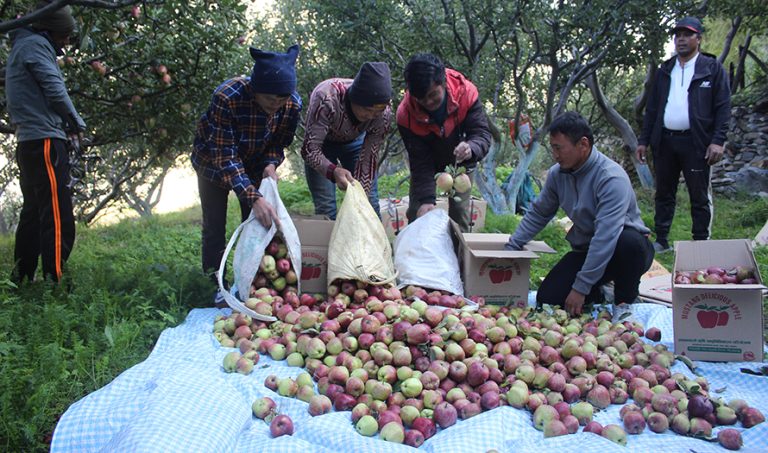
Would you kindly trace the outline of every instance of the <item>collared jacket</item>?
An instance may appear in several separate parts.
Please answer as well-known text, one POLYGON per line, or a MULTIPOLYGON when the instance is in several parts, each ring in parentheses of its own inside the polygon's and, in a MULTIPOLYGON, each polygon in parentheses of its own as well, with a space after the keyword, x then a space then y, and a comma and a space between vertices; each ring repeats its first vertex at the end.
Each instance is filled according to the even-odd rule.
POLYGON ((491 140, 491 133, 479 97, 477 88, 459 72, 451 69, 446 69, 447 116, 442 127, 430 121, 430 116, 407 91, 397 110, 397 124, 408 154, 411 176, 411 192, 415 200, 410 200, 419 204, 436 203, 434 174, 444 170, 446 166, 455 164, 454 149, 462 141, 467 141, 472 151, 472 157, 460 164, 468 168, 473 168, 488 152, 491 140))
MULTIPOLYGON (((730 91, 729 80, 723 67, 714 56, 702 53, 697 57, 693 76, 688 91, 688 115, 690 123, 693 149, 703 156, 709 144, 723 145, 726 140, 726 135, 730 118, 730 91)), ((642 132, 638 140, 639 145, 649 145, 657 151, 661 141, 664 113, 670 89, 671 73, 677 59, 676 55, 662 64, 657 72, 655 80, 649 96, 644 116, 642 132)))
POLYGON ((75 109, 66 89, 64 78, 57 63, 57 51, 45 32, 38 32, 29 28, 21 28, 10 33, 12 45, 6 68, 6 96, 8 111, 19 142, 49 138, 66 139, 68 133, 84 132, 86 125, 75 109))
POLYGON ((233 190, 241 200, 253 204, 260 195, 251 178, 260 179, 264 169, 268 164, 280 165, 284 159, 284 149, 292 143, 299 120, 302 105, 300 96, 295 91, 284 107, 271 116, 265 113, 256 102, 249 77, 239 77, 225 81, 214 92, 210 106, 200 119, 197 126, 191 158, 192 164, 198 175, 224 188, 233 190))
POLYGON ((618 237, 624 228, 631 228, 645 235, 651 231, 644 225, 630 179, 622 167, 593 147, 587 160, 578 169, 570 171, 561 169, 558 163, 549 169, 546 181, 540 193, 508 242, 507 247, 514 250, 519 250, 547 225, 561 207, 574 223, 566 236, 574 251, 586 251, 587 257, 573 284, 572 288, 582 294, 589 294, 594 284, 604 275, 606 267, 614 253, 618 237))
POLYGON ((371 191, 384 141, 390 130, 393 113, 389 104, 380 116, 370 121, 360 122, 351 114, 347 94, 353 79, 332 78, 324 81, 317 85, 311 94, 305 120, 305 135, 301 153, 304 160, 314 169, 334 182, 333 172, 336 167, 335 163, 329 161, 322 152, 323 142, 328 141, 340 143, 351 142, 365 132, 365 136, 355 169, 348 169, 355 179, 359 181, 367 193, 371 191))

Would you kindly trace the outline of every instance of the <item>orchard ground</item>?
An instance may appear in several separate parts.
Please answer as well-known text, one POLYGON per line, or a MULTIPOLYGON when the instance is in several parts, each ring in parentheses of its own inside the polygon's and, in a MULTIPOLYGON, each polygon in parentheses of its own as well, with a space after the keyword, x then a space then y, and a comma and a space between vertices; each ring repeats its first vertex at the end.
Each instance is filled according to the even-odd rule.
MULTIPOLYGON (((0 434, 0 448, 6 451, 46 451, 58 419, 72 403, 107 384, 123 371, 146 358, 162 330, 180 324, 192 308, 211 306, 213 287, 200 272, 200 209, 196 199, 196 183, 192 180, 181 185, 180 193, 166 195, 178 201, 184 196, 192 198, 192 206, 183 210, 141 219, 135 218, 124 219, 109 225, 79 226, 76 246, 67 266, 65 284, 58 288, 39 281, 16 290, 7 278, 11 271, 14 241, 12 236, 0 236, 0 434)), ((715 196, 714 239, 754 238, 768 217, 768 201, 745 196, 732 199, 715 196)), ((535 260, 532 267, 531 285, 534 289, 560 256, 569 250, 563 230, 551 224, 538 236, 557 250, 556 254, 535 260)), ((312 207, 305 181, 285 180, 280 183, 281 196, 289 209, 311 214, 312 207)), ((690 218, 686 192, 682 189, 678 198, 680 202, 670 238, 675 241, 690 238, 690 218)), ((486 231, 511 233, 519 222, 519 217, 488 214, 486 231)), ((652 226, 652 197, 650 193, 638 192, 644 222, 652 226)), ((762 246, 754 250, 763 277, 768 276, 768 247, 762 246)), ((402 174, 381 179, 381 193, 389 193, 402 174)), ((239 211, 232 198, 228 229, 230 233, 237 225, 239 211)), ((656 258, 669 269, 673 265, 674 255, 666 254, 656 258)), ((399 195, 407 194, 407 187, 401 187, 399 195)))

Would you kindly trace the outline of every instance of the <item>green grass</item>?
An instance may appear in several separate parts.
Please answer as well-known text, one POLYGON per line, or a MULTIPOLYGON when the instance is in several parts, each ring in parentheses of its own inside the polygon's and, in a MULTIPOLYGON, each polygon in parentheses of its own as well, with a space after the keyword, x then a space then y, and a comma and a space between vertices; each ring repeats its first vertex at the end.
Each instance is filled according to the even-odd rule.
MULTIPOLYGON (((107 384, 123 371, 146 358, 161 332, 182 322, 191 308, 210 306, 213 287, 200 272, 200 209, 196 207, 182 212, 157 216, 150 219, 126 220, 114 225, 78 229, 77 241, 66 272, 70 292, 38 282, 15 290, 6 278, 10 273, 14 242, 12 237, 0 237, 0 421, 0 451, 45 451, 58 419, 72 403, 107 384)), ((768 217, 768 202, 742 199, 733 202, 717 196, 713 239, 753 238, 768 217)), ((531 286, 535 287, 547 271, 568 249, 564 232, 555 226, 548 226, 538 237, 557 249, 557 254, 544 256, 533 263, 531 286)), ((280 194, 289 208, 311 214, 312 207, 304 181, 283 181, 280 194)), ((687 203, 682 193, 671 235, 672 240, 688 239, 690 223, 687 203)), ((488 231, 512 232, 520 219, 514 216, 497 216, 489 213, 486 225, 488 231)), ((763 276, 768 276, 768 247, 761 247, 755 251, 763 276)), ((651 197, 641 194, 641 203, 645 222, 652 225, 651 197)), ((230 203, 229 232, 236 227, 239 214, 236 203, 230 203)), ((391 192, 397 183, 391 177, 382 179, 382 187, 391 192)), ((658 257, 667 268, 671 267, 672 255, 658 257)), ((407 193, 407 187, 400 186, 399 196, 407 193)))

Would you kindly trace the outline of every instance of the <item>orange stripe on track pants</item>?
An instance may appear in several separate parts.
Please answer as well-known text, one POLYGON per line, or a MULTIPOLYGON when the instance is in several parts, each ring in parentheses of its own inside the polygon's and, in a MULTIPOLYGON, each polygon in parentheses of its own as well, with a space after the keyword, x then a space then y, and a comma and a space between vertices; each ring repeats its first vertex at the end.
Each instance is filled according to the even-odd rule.
POLYGON ((51 138, 46 138, 44 142, 44 159, 46 168, 48 175, 51 190, 54 225, 55 237, 55 270, 57 279, 61 280, 62 274, 62 240, 61 217, 59 208, 58 189, 57 180, 54 167, 51 158, 51 138))

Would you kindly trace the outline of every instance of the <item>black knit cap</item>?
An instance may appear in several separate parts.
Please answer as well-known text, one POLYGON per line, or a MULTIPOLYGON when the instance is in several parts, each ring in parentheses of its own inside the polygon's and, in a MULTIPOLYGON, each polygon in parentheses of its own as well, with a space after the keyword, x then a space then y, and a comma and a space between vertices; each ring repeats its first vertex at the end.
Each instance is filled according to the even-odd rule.
POLYGON ((368 107, 388 104, 392 97, 391 74, 388 65, 384 62, 367 62, 363 64, 349 89, 348 94, 350 102, 357 105, 368 107))
POLYGON ((685 17, 677 22, 675 26, 672 30, 674 34, 676 30, 683 29, 699 34, 703 33, 704 29, 702 23, 698 18, 694 17, 685 17))
MULTIPOLYGON (((72 14, 71 6, 67 5, 44 16, 36 22, 30 25, 35 29, 48 31, 53 33, 72 34, 76 27, 76 22, 72 14)), ((37 9, 40 9, 49 5, 50 1, 39 1, 37 4, 37 9)))
POLYGON ((295 91, 297 83, 295 64, 299 51, 299 46, 296 44, 287 49, 287 53, 280 53, 265 51, 251 47, 250 53, 254 63, 251 79, 251 84, 254 91, 258 93, 278 95, 288 95, 295 91))

